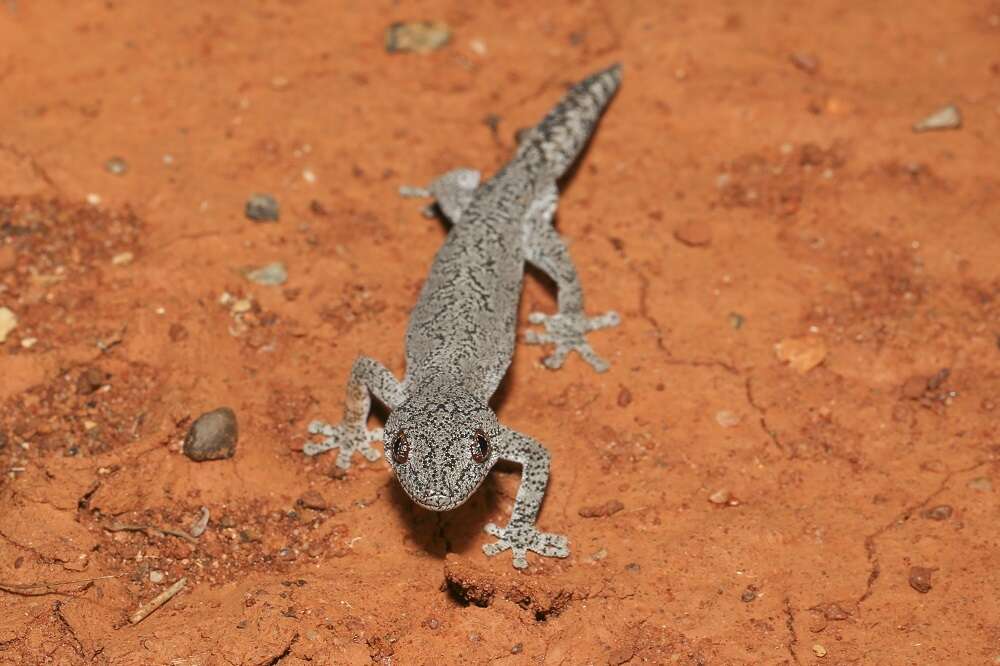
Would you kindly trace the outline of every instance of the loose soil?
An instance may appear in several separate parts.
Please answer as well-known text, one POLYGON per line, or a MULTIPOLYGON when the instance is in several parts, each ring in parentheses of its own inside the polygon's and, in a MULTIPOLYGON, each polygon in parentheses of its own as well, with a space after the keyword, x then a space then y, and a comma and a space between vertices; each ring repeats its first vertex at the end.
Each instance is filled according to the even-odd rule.
MULTIPOLYGON (((985 664, 1000 662, 1000 169, 1000 2, 490 2, 153 2, 6 0, 0 6, 0 303, 18 318, 0 349, 0 662, 14 664, 985 664), (592 313, 617 308, 624 322, 591 338, 613 368, 600 376, 575 357, 556 373, 539 363, 546 350, 521 344, 496 407, 502 421, 548 445, 554 470, 539 526, 569 535, 573 555, 514 571, 508 554, 485 558, 483 524, 507 519, 518 484, 519 469, 498 469, 465 507, 440 515, 414 507, 381 460, 338 473, 331 456, 303 457, 308 421, 339 418, 346 374, 358 353, 373 355, 401 374, 406 317, 447 228, 395 191, 461 165, 494 172, 514 151, 516 131, 537 121, 571 82, 615 60, 624 63, 624 83, 562 197, 557 225, 571 242, 592 313), (236 455, 195 464, 180 449, 192 420, 220 406, 232 407, 240 424, 236 455), (452 40, 432 53, 386 52, 385 29, 411 19, 449 25, 452 40), (273 194, 282 205, 279 222, 251 223, 243 205, 257 191, 273 194), (960 129, 915 133, 913 124, 949 103, 962 110, 960 129), (269 287, 246 280, 245 270, 278 261, 288 268, 287 284, 269 287), (183 576, 187 587, 137 625, 128 617, 183 576), (189 536, 204 507, 210 516, 203 535, 189 536)), ((520 313, 555 308, 552 287, 531 274, 520 313)))

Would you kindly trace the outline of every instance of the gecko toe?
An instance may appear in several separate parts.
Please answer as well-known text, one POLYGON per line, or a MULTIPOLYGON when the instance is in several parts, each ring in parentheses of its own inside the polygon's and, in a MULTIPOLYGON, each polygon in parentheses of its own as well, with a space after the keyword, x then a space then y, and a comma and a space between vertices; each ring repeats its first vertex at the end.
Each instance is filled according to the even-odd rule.
POLYGON ((533 312, 529 314, 528 319, 530 323, 538 325, 544 324, 551 317, 548 314, 540 312, 533 312))
POLYGON ((526 569, 528 566, 528 562, 526 556, 527 551, 523 548, 512 548, 513 556, 513 566, 518 569, 526 569))
POLYGON ((586 331, 593 331, 616 326, 620 323, 621 319, 616 311, 611 310, 604 314, 588 319, 586 327, 586 331))
POLYGON ((525 341, 527 344, 538 345, 547 344, 552 342, 552 338, 546 333, 541 333, 531 330, 525 331, 525 341))
POLYGON ((605 372, 609 369, 609 364, 594 352, 589 344, 585 343, 577 347, 577 351, 580 355, 596 372, 601 373, 605 372))
POLYGON ((571 348, 563 344, 559 344, 551 355, 542 360, 545 366, 551 369, 558 369, 562 367, 567 356, 571 348))

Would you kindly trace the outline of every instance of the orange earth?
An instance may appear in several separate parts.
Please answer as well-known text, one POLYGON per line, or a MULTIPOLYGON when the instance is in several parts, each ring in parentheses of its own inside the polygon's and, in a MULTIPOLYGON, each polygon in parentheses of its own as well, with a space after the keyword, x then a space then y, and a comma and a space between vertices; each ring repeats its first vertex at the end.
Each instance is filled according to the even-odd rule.
MULTIPOLYGON (((0 660, 5 664, 1000 664, 1000 168, 1000 2, 978 2, 491 2, 157 2, 4 0, 0 8, 0 306, 8 309, 0 360, 0 660), (395 192, 459 165, 494 171, 513 153, 516 131, 537 121, 571 82, 616 60, 624 63, 624 83, 563 196, 557 225, 571 242, 592 313, 618 308, 624 323, 591 339, 613 368, 600 376, 575 357, 558 373, 539 364, 546 350, 521 344, 496 408, 502 421, 547 443, 554 466, 540 528, 569 534, 573 556, 513 570, 509 554, 485 558, 483 523, 507 520, 519 479, 517 467, 496 471, 468 505, 442 515, 415 508, 381 460, 337 474, 330 455, 308 460, 300 452, 312 418, 338 419, 348 370, 358 353, 373 355, 401 374, 406 317, 446 229, 395 192), (180 449, 193 418, 222 405, 235 410, 241 431, 234 458, 195 464, 180 449), (415 19, 439 21, 452 32, 448 44, 426 53, 386 52, 386 28, 415 19), (280 222, 260 225, 244 218, 244 202, 255 192, 271 192, 282 206, 280 222), (918 134, 912 125, 949 103, 962 113, 961 128, 918 134), (283 286, 255 285, 244 270, 279 260, 288 270, 283 286), (139 623, 129 617, 182 577, 186 587, 139 623), (210 517, 203 535, 189 535, 205 507, 210 517)), ((520 313, 554 309, 553 289, 531 274, 520 313)))

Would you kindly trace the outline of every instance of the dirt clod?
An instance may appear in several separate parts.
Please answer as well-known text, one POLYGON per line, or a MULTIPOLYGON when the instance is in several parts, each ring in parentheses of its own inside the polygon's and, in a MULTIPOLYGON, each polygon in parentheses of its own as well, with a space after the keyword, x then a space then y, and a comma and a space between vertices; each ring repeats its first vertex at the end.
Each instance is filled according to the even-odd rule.
POLYGON ((920 566, 912 566, 909 571, 908 580, 911 587, 915 590, 921 593, 928 593, 932 588, 932 581, 931 579, 934 569, 920 566))
POLYGON ((712 238, 711 228, 704 222, 691 220, 675 228, 674 233, 674 237, 680 242, 690 247, 705 247, 711 244, 712 238))
POLYGON ((578 513, 581 517, 588 518, 598 518, 610 516, 624 509, 624 504, 618 500, 611 500, 600 505, 589 506, 581 508, 578 513))
POLYGON ((78 395, 88 395, 96 391, 106 384, 107 379, 107 375, 97 368, 89 367, 84 370, 78 377, 76 386, 78 395))
POLYGON ((238 438, 238 427, 235 413, 229 407, 222 407, 201 415, 192 423, 183 444, 183 452, 190 459, 196 461, 206 461, 230 458, 234 455, 238 438))
POLYGON ((296 502, 298 506, 318 511, 324 511, 329 507, 324 497, 316 489, 310 489, 301 495, 296 502))

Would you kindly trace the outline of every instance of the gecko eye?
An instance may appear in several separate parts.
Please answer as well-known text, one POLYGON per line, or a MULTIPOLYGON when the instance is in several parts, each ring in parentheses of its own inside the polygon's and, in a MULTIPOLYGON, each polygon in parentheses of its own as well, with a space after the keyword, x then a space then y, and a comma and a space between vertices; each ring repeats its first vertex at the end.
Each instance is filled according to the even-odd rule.
POLYGON ((471 446, 471 455, 474 461, 481 463, 485 462, 490 453, 490 443, 488 438, 484 431, 477 429, 474 434, 474 437, 471 446))
POLYGON ((393 437, 391 445, 391 452, 393 460, 398 464, 402 464, 406 462, 409 454, 410 444, 407 435, 402 430, 393 437))

